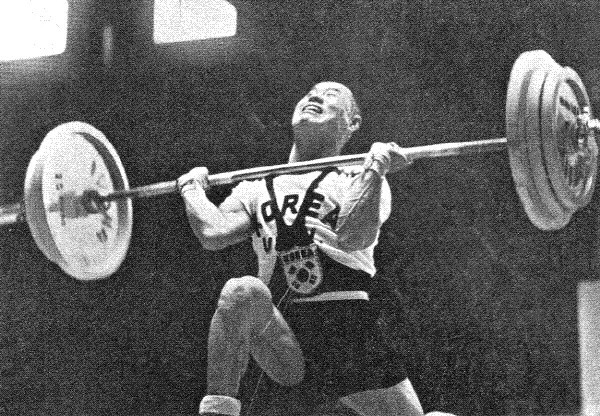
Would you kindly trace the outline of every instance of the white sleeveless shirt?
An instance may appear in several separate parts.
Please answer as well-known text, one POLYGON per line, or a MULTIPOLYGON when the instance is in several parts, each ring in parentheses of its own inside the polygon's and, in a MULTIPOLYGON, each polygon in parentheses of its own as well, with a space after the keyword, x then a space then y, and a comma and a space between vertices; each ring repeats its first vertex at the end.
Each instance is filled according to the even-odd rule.
MULTIPOLYGON (((313 241, 323 252, 334 260, 353 269, 361 270, 372 276, 376 273, 373 254, 378 241, 379 231, 372 245, 364 249, 348 252, 341 249, 337 243, 336 227, 339 214, 346 195, 354 177, 363 173, 362 168, 356 167, 336 170, 327 174, 309 196, 312 200, 306 216, 306 227, 310 232, 314 231, 313 241)), ((264 179, 252 181, 243 181, 235 187, 229 197, 240 201, 244 208, 255 223, 255 230, 252 236, 253 248, 258 257, 259 272, 258 277, 268 285, 278 257, 275 248, 277 240, 277 231, 275 215, 271 207, 271 199, 264 179)), ((273 187, 278 207, 286 224, 291 225, 295 220, 310 184, 319 176, 320 172, 284 175, 273 178, 273 187)), ((382 184, 380 207, 380 225, 389 217, 391 208, 391 194, 389 186, 384 177, 382 184)))

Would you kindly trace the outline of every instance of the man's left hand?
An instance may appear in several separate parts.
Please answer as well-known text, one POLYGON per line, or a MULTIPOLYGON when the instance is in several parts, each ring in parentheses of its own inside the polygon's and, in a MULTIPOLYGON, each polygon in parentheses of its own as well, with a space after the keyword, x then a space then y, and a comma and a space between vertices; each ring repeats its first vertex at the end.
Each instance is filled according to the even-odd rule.
POLYGON ((363 166, 365 170, 370 169, 375 171, 381 176, 383 176, 389 172, 395 172, 403 169, 407 167, 412 163, 406 156, 403 151, 403 149, 393 142, 385 143, 376 142, 372 145, 370 150, 365 159, 363 166))

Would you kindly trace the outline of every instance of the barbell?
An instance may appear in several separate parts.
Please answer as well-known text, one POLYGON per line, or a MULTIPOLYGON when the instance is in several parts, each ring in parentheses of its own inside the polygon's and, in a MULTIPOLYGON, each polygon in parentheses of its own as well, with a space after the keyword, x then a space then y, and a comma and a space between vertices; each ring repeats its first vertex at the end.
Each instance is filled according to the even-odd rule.
MULTIPOLYGON (((27 167, 22 202, 0 207, 0 226, 26 221, 37 245, 47 258, 57 264, 68 274, 79 280, 94 280, 108 277, 120 267, 127 253, 132 233, 132 199, 178 192, 175 180, 130 188, 124 168, 116 151, 101 131, 86 123, 75 121, 58 125, 46 135, 27 167)), ((454 156, 501 151, 507 148, 513 178, 519 198, 530 221, 541 230, 550 231, 565 228, 574 213, 589 204, 595 187, 598 150, 594 133, 600 129, 600 121, 592 119, 588 94, 580 78, 573 69, 560 66, 542 49, 521 54, 513 65, 508 83, 506 105, 506 137, 468 142, 445 143, 401 149, 408 160, 454 156)), ((355 154, 214 174, 208 176, 208 183, 213 186, 263 178, 268 175, 279 175, 312 171, 332 166, 342 167, 362 164, 366 154, 355 154)))

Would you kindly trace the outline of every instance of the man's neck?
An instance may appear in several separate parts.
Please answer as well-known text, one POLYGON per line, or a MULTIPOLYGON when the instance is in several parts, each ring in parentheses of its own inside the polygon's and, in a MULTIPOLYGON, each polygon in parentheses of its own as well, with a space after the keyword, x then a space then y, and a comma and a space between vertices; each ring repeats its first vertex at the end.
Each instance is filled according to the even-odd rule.
POLYGON ((321 131, 314 129, 302 129, 298 128, 294 130, 294 143, 289 158, 289 162, 296 162, 312 160, 321 158, 337 156, 341 154, 343 146, 350 137, 342 137, 338 134, 333 134, 329 131, 321 131))
POLYGON ((328 157, 338 156, 340 152, 333 148, 325 149, 323 148, 315 149, 311 151, 308 149, 302 149, 295 143, 294 143, 289 156, 289 162, 298 162, 311 160, 328 157))

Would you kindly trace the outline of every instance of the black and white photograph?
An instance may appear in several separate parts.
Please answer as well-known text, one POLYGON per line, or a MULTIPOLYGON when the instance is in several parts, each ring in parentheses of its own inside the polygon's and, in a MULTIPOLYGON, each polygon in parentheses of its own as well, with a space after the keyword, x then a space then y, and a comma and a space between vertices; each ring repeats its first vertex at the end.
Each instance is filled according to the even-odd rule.
POLYGON ((600 115, 600 7, 596 1, 401 0, 0 0, 0 415, 155 416, 600 416, 600 195, 596 192, 600 115))

